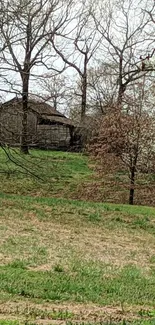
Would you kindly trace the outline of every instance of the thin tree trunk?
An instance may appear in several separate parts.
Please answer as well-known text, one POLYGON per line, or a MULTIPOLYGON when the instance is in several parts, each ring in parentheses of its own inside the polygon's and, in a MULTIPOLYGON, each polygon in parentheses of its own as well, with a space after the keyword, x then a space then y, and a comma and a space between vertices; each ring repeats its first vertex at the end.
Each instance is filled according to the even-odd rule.
POLYGON ((28 21, 27 29, 26 32, 27 36, 26 41, 26 54, 25 58, 24 67, 21 73, 22 82, 23 86, 22 93, 22 105, 23 111, 22 126, 21 145, 21 152, 25 154, 27 154, 29 153, 28 146, 28 120, 27 122, 28 116, 28 97, 29 85, 30 67, 31 49, 30 51, 31 45, 31 34, 32 36, 31 29, 31 21, 28 21))
POLYGON ((123 83, 123 56, 124 55, 120 54, 119 70, 119 78, 118 82, 119 86, 118 94, 117 103, 119 108, 120 106, 120 110, 122 108, 122 104, 124 93, 126 89, 126 87, 123 83))
POLYGON ((135 167, 133 167, 131 168, 130 183, 130 187, 129 200, 129 204, 132 205, 134 204, 134 191, 135 177, 135 167))
POLYGON ((21 144, 20 148, 22 153, 27 154, 29 153, 28 146, 28 134, 27 125, 28 107, 28 76, 24 76, 23 79, 23 85, 22 102, 23 115, 22 120, 22 129, 21 140, 21 144))
POLYGON ((84 65, 84 70, 82 78, 82 94, 81 111, 81 123, 83 123, 85 119, 86 113, 87 96, 87 69, 88 59, 88 55, 87 50, 85 54, 84 65))
POLYGON ((83 78, 82 91, 82 95, 81 110, 81 122, 83 123, 85 119, 86 113, 86 106, 87 90, 87 82, 86 77, 83 78))
POLYGON ((123 97, 125 92, 126 88, 122 83, 120 83, 119 88, 117 102, 119 107, 122 108, 123 97))

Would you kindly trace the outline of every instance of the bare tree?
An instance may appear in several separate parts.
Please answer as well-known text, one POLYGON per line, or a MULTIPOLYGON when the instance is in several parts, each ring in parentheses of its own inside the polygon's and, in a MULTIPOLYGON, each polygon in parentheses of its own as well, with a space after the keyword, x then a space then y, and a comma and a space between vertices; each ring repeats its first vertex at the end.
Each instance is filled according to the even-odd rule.
MULTIPOLYGON (((150 17, 151 19, 151 23, 152 21, 154 25, 155 23, 155 5, 154 0, 151 0, 151 4, 150 2, 149 4, 145 9, 145 10, 150 17)), ((149 34, 152 33, 153 37, 154 35, 154 29, 151 31, 149 29, 149 34)))
POLYGON ((88 92, 87 90, 88 96, 87 94, 88 100, 87 98, 88 104, 88 111, 91 115, 95 116, 93 115, 99 116, 107 113, 107 111, 112 105, 116 100, 117 88, 116 81, 116 77, 113 72, 114 67, 109 64, 101 64, 99 63, 97 67, 93 67, 89 68, 88 75, 88 92))
POLYGON ((68 95, 69 90, 69 86, 67 82, 67 78, 64 75, 60 74, 47 74, 49 75, 44 75, 43 78, 40 79, 39 84, 41 92, 41 94, 37 93, 37 96, 42 99, 51 103, 53 108, 56 110, 60 110, 59 109, 64 111, 67 110, 67 106, 69 94, 68 95))
POLYGON ((28 153, 27 130, 27 121, 28 101, 30 78, 39 74, 39 70, 44 68, 48 69, 50 68, 49 61, 51 58, 51 53, 48 47, 49 42, 56 32, 62 28, 66 24, 70 14, 72 0, 67 1, 51 0, 53 1, 45 0, 26 0, 23 2, 19 0, 8 0, 1 2, 1 16, 0 29, 6 48, 6 49, 3 53, 2 59, 5 66, 2 68, 6 71, 14 72, 20 74, 21 93, 22 97, 23 113, 22 126, 23 124, 21 139, 21 151, 26 154, 28 153))
POLYGON ((98 2, 98 7, 95 3, 95 9, 92 8, 92 15, 96 24, 96 28, 103 37, 101 52, 103 56, 102 62, 107 63, 111 63, 114 67, 113 71, 116 76, 117 74, 117 87, 118 89, 117 104, 121 106, 122 105, 123 97, 128 85, 141 78, 148 73, 155 69, 155 68, 148 64, 144 65, 144 60, 140 59, 143 57, 146 58, 146 51, 152 54, 152 49, 154 48, 153 39, 154 39, 152 35, 147 33, 152 23, 153 7, 149 16, 146 10, 149 6, 149 2, 144 0, 136 4, 134 0, 123 0, 121 1, 112 1, 105 5, 105 3, 98 2))
POLYGON ((71 68, 76 71, 79 77, 80 82, 79 83, 79 93, 77 94, 78 98, 81 98, 81 110, 80 114, 81 118, 81 123, 83 123, 85 119, 86 113, 87 102, 88 70, 89 64, 99 46, 102 36, 98 37, 98 34, 93 22, 92 18, 90 14, 90 4, 86 4, 82 3, 80 10, 79 8, 78 16, 76 20, 76 26, 68 34, 65 30, 63 34, 56 33, 52 40, 52 44, 54 49, 61 59, 71 68), (69 42, 70 48, 68 45, 69 42))

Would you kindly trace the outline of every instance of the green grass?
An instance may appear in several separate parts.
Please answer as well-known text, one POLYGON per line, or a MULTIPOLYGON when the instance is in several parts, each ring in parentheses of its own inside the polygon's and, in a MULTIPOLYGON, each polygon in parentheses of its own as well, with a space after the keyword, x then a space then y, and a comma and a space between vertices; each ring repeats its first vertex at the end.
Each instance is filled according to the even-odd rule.
MULTIPOLYGON (((108 322, 93 323, 91 322, 78 322, 67 321, 66 325, 98 325, 154 325, 155 320, 150 320, 140 321, 128 322, 124 320, 123 322, 116 322, 118 323, 112 321, 108 322)), ((16 321, 4 320, 0 320, 0 325, 35 325, 35 323, 29 322, 21 322, 23 323, 16 321)))
POLYGON ((47 196, 56 195, 66 197, 70 196, 76 192, 77 187, 81 181, 87 180, 92 173, 92 171, 88 167, 88 160, 86 156, 74 153, 37 150, 30 150, 30 155, 26 156, 20 154, 18 150, 8 150, 8 153, 13 161, 14 161, 18 164, 14 164, 6 155, 1 148, 0 153, 0 167, 1 177, 0 190, 4 193, 8 193, 39 196, 47 196))
MULTIPOLYGON (((135 321, 129 322, 124 320, 123 322, 118 322, 120 323, 116 322, 118 323, 111 321, 98 323, 90 323, 92 322, 86 323, 82 323, 78 325, 96 325, 94 324, 99 325, 154 325, 155 320, 149 321, 151 320, 147 321, 149 320, 141 321, 135 321)), ((72 322, 68 322, 67 325, 77 325, 76 323, 72 322)))
MULTIPOLYGON (((151 321, 145 320, 147 321, 142 321, 138 322, 136 321, 131 323, 130 321, 130 323, 125 321, 120 323, 121 322, 117 323, 112 322, 108 323, 110 322, 106 323, 108 322, 93 323, 89 322, 90 323, 78 322, 80 323, 72 322, 69 321, 65 324, 68 325, 78 325, 76 324, 81 325, 154 325, 154 321, 155 320, 151 321)), ((22 323, 17 321, 1 320, 0 321, 0 325, 35 325, 35 323, 26 322, 22 322, 22 323)))
POLYGON ((99 203, 77 200, 80 196, 79 190, 84 182, 91 184, 93 173, 89 166, 88 158, 81 154, 76 154, 34 150, 28 157, 20 156, 18 151, 10 151, 20 164, 24 164, 28 170, 23 172, 22 168, 11 163, 1 151, 0 170, 2 170, 0 188, 0 325, 7 325, 36 324, 38 320, 44 324, 50 321, 67 322, 68 325, 80 324, 127 325, 149 325, 155 324, 155 247, 154 243, 155 227, 155 208, 140 206, 130 206, 121 204, 99 203), (29 173, 30 165, 33 176, 29 173))
MULTIPOLYGON (((109 175, 109 178, 95 172, 94 167, 95 163, 90 160, 86 155, 78 153, 61 152, 40 150, 30 150, 30 155, 21 155, 17 149, 7 149, 7 156, 1 148, 0 151, 0 172, 1 176, 0 191, 7 194, 27 195, 41 197, 57 197, 71 199, 90 200, 99 202, 103 201, 105 202, 124 203, 128 203, 129 191, 128 182, 122 182, 122 175, 124 177, 124 173, 120 173, 115 175, 109 175)), ((139 205, 149 205, 151 206, 155 204, 154 198, 155 194, 154 177, 145 174, 140 176, 141 181, 135 192, 135 203, 139 205), (152 180, 149 180, 150 176, 152 180)))
POLYGON ((0 290, 14 296, 40 300, 53 301, 60 301, 91 302, 96 304, 107 305, 117 304, 124 301, 128 304, 139 305, 154 305, 155 301, 155 294, 154 290, 155 284, 155 274, 153 272, 146 276, 142 272, 139 268, 131 266, 126 266, 121 270, 109 270, 109 267, 103 264, 97 265, 91 262, 87 263, 81 263, 78 261, 65 271, 63 272, 56 269, 49 271, 32 271, 23 267, 21 264, 13 264, 1 266, 0 271, 0 290))
POLYGON ((21 324, 17 321, 5 320, 0 320, 0 325, 19 325, 21 324))
MULTIPOLYGON (((38 198, 15 195, 7 195, 1 194, 0 199, 0 254, 1 258, 0 275, 0 302, 12 301, 37 304, 53 303, 66 304, 92 304, 102 306, 121 306, 122 310, 131 308, 136 318, 152 318, 155 301, 155 285, 154 242, 155 224, 154 219, 155 209, 146 207, 133 207, 110 204, 93 203, 53 198, 38 198), (145 308, 150 308, 146 314, 145 308), (141 309, 145 311, 140 313, 141 309)), ((31 321, 33 317, 48 317, 44 310, 40 316, 33 316, 39 313, 36 309, 28 315, 31 321)), ((69 310, 68 314, 73 316, 74 312, 69 310)))

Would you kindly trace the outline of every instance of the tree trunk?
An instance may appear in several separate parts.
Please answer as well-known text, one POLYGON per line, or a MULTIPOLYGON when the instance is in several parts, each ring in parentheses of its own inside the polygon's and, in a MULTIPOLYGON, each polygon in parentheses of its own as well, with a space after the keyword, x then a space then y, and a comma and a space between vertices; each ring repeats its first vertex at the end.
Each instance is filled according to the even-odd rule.
POLYGON ((86 76, 84 76, 82 82, 82 96, 81 111, 81 123, 83 123, 85 119, 86 113, 86 107, 87 91, 87 80, 86 76))
POLYGON ((126 89, 126 87, 123 83, 123 55, 121 52, 120 56, 119 65, 119 76, 118 83, 119 87, 118 94, 117 102, 118 106, 121 110, 122 107, 122 104, 124 93, 126 89))
POLYGON ((31 21, 29 20, 27 25, 26 36, 26 53, 25 59, 24 66, 21 72, 22 83, 23 87, 22 92, 22 105, 23 111, 22 126, 21 145, 21 152, 25 154, 27 154, 29 153, 28 146, 28 130, 27 126, 28 110, 28 101, 29 81, 30 71, 31 47, 31 37, 32 33, 31 28, 31 21))
POLYGON ((23 111, 22 124, 21 144, 20 148, 22 153, 27 154, 29 154, 28 145, 28 134, 27 125, 28 107, 28 85, 29 79, 27 75, 24 75, 23 78, 23 84, 22 101, 22 107, 23 111))
POLYGON ((122 83, 120 83, 119 88, 117 102, 119 107, 122 108, 123 97, 125 92, 126 88, 122 83))
POLYGON ((82 94, 81 111, 81 125, 84 122, 86 114, 86 110, 87 98, 87 70, 88 58, 88 54, 86 50, 85 54, 84 63, 84 71, 82 77, 82 94))
POLYGON ((129 200, 129 204, 132 205, 134 204, 134 191, 135 177, 135 167, 133 167, 131 168, 130 183, 130 189, 129 200))

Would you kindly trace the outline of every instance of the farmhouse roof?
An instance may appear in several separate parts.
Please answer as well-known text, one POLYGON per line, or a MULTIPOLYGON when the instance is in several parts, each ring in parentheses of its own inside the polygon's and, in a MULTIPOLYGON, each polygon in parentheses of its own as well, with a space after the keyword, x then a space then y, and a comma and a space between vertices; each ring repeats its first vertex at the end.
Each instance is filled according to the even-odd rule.
MULTIPOLYGON (((28 104, 28 108, 29 110, 34 112, 35 113, 43 119, 56 122, 60 124, 64 124, 66 125, 73 126, 73 124, 72 120, 68 118, 63 114, 56 110, 50 105, 47 103, 42 101, 38 101, 34 99, 29 99, 28 104)), ((12 107, 13 109, 15 106, 18 107, 21 105, 23 99, 15 97, 10 100, 2 104, 2 107, 8 108, 12 107)))

